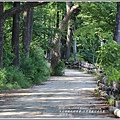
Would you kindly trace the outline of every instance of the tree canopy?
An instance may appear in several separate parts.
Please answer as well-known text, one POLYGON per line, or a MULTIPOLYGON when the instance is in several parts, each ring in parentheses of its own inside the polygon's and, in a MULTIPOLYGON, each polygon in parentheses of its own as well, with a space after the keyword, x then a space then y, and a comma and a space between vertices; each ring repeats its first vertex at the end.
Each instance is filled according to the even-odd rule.
POLYGON ((33 84, 37 84, 41 81, 46 79, 50 74, 53 75, 62 75, 61 71, 64 69, 66 61, 73 61, 80 60, 95 64, 97 62, 102 61, 99 55, 104 52, 102 46, 107 43, 111 42, 114 38, 115 29, 118 33, 119 30, 116 27, 118 24, 116 17, 119 13, 118 9, 119 5, 115 2, 0 2, 0 63, 1 73, 4 73, 5 78, 1 75, 2 86, 9 83, 14 83, 14 87, 17 86, 22 86, 22 81, 26 82, 26 86, 33 84), (52 67, 50 70, 47 65, 49 60, 50 64, 51 62, 52 67), (16 75, 17 71, 20 74, 16 75), (12 75, 9 77, 10 73, 12 75), (11 70, 11 72, 7 71, 11 70), (21 82, 20 78, 21 76, 21 82))

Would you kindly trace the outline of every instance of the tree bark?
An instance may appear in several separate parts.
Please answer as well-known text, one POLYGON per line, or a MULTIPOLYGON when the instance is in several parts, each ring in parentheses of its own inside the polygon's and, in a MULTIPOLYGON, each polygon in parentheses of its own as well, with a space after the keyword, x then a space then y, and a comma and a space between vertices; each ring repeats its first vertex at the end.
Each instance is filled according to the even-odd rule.
MULTIPOLYGON (((13 52, 15 56, 14 60, 13 61, 13 65, 17 67, 19 67, 19 38, 20 24, 20 17, 19 13, 16 13, 13 17, 13 22, 12 35, 12 44, 13 52)), ((16 7, 20 6, 20 2, 14 2, 14 7, 16 7)))
POLYGON ((79 8, 79 5, 75 5, 73 6, 72 6, 70 10, 65 16, 59 27, 59 28, 62 32, 65 28, 70 18, 74 12, 75 10, 79 8))
POLYGON ((66 47, 66 60, 68 61, 70 57, 71 52, 71 48, 72 34, 72 29, 69 25, 68 28, 67 34, 66 47))
POLYGON ((23 18, 23 49, 26 54, 27 52, 28 57, 29 56, 30 46, 30 44, 32 40, 32 34, 33 20, 33 8, 29 8, 31 9, 24 11, 23 18))
MULTIPOLYGON (((76 47, 77 43, 77 42, 76 38, 75 38, 73 46, 73 49, 74 61, 77 61, 77 55, 76 57, 77 50, 77 45, 76 47)), ((73 31, 75 31, 77 27, 76 22, 76 17, 74 17, 74 26, 73 31)))
MULTIPOLYGON (((52 53, 51 65, 53 69, 57 67, 59 63, 60 59, 60 55, 61 57, 60 53, 61 43, 60 44, 61 33, 59 32, 60 33, 56 33, 56 35, 53 41, 53 45, 51 47, 52 51, 53 55, 52 53)), ((71 16, 74 12, 75 10, 79 8, 79 5, 74 5, 74 7, 73 5, 67 14, 66 14, 59 27, 60 32, 61 31, 65 31, 64 30, 71 16)))
MULTIPOLYGON (((47 56, 49 63, 51 60, 52 52, 51 48, 49 51, 48 49, 48 58, 47 56)), ((49 41, 48 39, 49 44, 52 44, 52 36, 49 36, 49 41)), ((51 32, 51 34, 52 34, 52 33, 51 32)))
POLYGON ((31 8, 42 5, 49 3, 50 2, 26 2, 28 3, 24 3, 24 4, 17 7, 12 8, 8 10, 7 10, 0 14, 0 19, 3 19, 4 20, 13 15, 17 13, 19 13, 23 11, 29 10, 31 8))
POLYGON ((0 2, 0 68, 2 68, 3 64, 3 49, 4 35, 4 20, 13 15, 17 13, 19 13, 25 10, 27 10, 33 7, 39 6, 42 5, 49 3, 50 2, 29 2, 24 4, 17 7, 12 8, 8 10, 4 11, 4 2, 0 2))
POLYGON ((120 43, 120 3, 118 1, 117 5, 117 9, 116 18, 116 22, 114 32, 114 38, 113 38, 119 45, 120 43))
MULTIPOLYGON (((70 52, 71 46, 71 42, 72 38, 71 40, 72 36, 72 30, 70 24, 70 18, 68 22, 67 34, 66 47, 66 61, 67 59, 67 62, 70 57, 70 52)), ((66 6, 67 14, 68 14, 71 8, 71 2, 66 2, 66 6)))
POLYGON ((57 11, 57 19, 56 24, 56 28, 59 28, 59 11, 57 11))
MULTIPOLYGON (((4 67, 3 66, 3 49, 4 35, 4 22, 1 18, 0 20, 0 68, 4 67)), ((2 2, 0 2, 0 16, 4 11, 4 3, 2 2)))
POLYGON ((31 8, 28 15, 28 34, 29 48, 30 51, 30 44, 32 40, 32 36, 33 28, 33 20, 34 8, 31 8))
POLYGON ((77 45, 76 47, 77 43, 77 40, 76 39, 74 40, 73 49, 74 61, 77 61, 77 55, 76 57, 77 49, 77 45))

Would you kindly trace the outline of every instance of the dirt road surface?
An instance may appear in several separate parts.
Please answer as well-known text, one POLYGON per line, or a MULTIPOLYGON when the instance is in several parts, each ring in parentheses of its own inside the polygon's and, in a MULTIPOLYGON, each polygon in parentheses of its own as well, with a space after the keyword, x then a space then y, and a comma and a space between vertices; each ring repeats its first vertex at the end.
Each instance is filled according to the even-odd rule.
POLYGON ((114 118, 115 116, 108 111, 107 108, 108 105, 106 100, 102 98, 97 97, 96 98, 94 94, 94 90, 96 87, 96 81, 94 76, 77 70, 66 69, 65 71, 65 75, 60 77, 61 76, 55 77, 51 77, 46 81, 39 85, 31 87, 32 88, 27 89, 13 90, 9 91, 5 91, 0 94, 0 118, 114 118))

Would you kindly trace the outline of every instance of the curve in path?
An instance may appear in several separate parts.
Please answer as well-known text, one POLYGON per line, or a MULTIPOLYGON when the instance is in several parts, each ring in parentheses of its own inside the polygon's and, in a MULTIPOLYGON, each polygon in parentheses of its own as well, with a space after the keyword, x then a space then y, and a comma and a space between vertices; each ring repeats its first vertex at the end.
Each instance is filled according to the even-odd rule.
POLYGON ((115 116, 107 111, 107 102, 105 99, 101 98, 95 97, 94 92, 95 87, 96 89, 96 82, 95 77, 89 74, 87 74, 83 72, 77 71, 79 70, 66 69, 65 71, 65 75, 63 76, 50 77, 48 80, 37 86, 34 86, 28 89, 22 89, 18 90, 6 91, 1 94, 0 95, 0 118, 110 118, 115 116))

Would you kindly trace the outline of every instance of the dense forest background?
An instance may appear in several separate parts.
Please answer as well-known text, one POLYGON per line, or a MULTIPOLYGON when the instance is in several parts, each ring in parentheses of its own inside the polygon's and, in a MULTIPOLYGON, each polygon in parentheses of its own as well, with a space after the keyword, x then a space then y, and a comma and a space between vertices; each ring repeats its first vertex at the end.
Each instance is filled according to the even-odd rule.
POLYGON ((117 80, 120 79, 120 75, 117 74, 120 73, 119 56, 120 58, 120 37, 119 33, 120 29, 120 7, 119 3, 113 2, 25 2, 27 3, 19 2, 0 2, 0 69, 0 88, 3 89, 24 88, 29 87, 35 84, 39 84, 41 82, 45 80, 51 75, 62 75, 62 71, 65 67, 65 61, 85 61, 93 64, 97 64, 103 67, 108 78, 113 79, 113 77, 116 73, 118 77, 117 80), (51 67, 49 67, 49 63, 51 63, 51 67))

